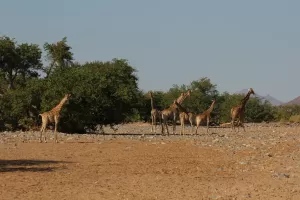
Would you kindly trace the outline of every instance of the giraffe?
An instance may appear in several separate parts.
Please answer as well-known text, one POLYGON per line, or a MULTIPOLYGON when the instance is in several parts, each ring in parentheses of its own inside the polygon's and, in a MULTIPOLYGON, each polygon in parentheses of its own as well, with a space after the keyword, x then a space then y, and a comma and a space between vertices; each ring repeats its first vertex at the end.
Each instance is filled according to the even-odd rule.
POLYGON ((209 127, 210 115, 213 109, 214 105, 216 101, 214 100, 213 99, 211 106, 205 111, 201 114, 196 115, 196 120, 195 118, 196 124, 196 129, 195 134, 197 134, 198 127, 199 127, 202 120, 206 120, 207 124, 207 132, 208 134, 209 127))
POLYGON ((190 123, 193 131, 193 124, 195 120, 195 114, 191 112, 188 112, 185 108, 175 101, 174 102, 178 108, 180 113, 179 116, 181 126, 181 130, 180 135, 185 135, 185 121, 187 121, 187 119, 190 123))
MULTIPOLYGON (((48 122, 55 122, 55 127, 54 131, 55 139, 56 144, 58 142, 57 137, 57 126, 59 122, 60 118, 60 112, 63 106, 69 98, 71 96, 70 94, 66 94, 62 100, 61 100, 59 104, 54 107, 54 108, 49 111, 45 112, 41 114, 39 114, 42 118, 42 126, 40 130, 40 137, 39 141, 42 142, 42 133, 45 132, 46 129, 48 122)), ((46 140, 46 133, 45 133, 44 140, 44 142, 48 142, 46 140)))
MULTIPOLYGON (((167 124, 167 120, 170 119, 172 120, 173 124, 173 134, 175 134, 176 126, 176 124, 177 118, 179 114, 178 107, 175 105, 177 104, 172 103, 169 107, 169 108, 162 110, 161 114, 162 122, 161 124, 162 128, 162 134, 164 134, 164 129, 165 127, 169 136, 169 132, 167 124)), ((181 93, 180 97, 176 100, 177 103, 182 104, 183 101, 189 96, 190 96, 191 90, 189 90, 185 93, 181 93)))
POLYGON ((245 106, 250 97, 251 94, 255 95, 255 93, 253 89, 251 87, 248 91, 248 92, 245 97, 241 100, 240 104, 236 106, 231 109, 231 124, 232 130, 235 130, 235 127, 234 120, 238 118, 238 122, 236 123, 238 126, 238 132, 239 130, 239 126, 242 126, 245 132, 244 122, 245 106))
POLYGON ((151 109, 152 107, 151 113, 151 117, 152 123, 151 132, 153 132, 153 130, 156 134, 157 119, 160 121, 161 124, 161 111, 156 108, 155 109, 153 98, 153 94, 150 90, 149 94, 151 99, 151 109))

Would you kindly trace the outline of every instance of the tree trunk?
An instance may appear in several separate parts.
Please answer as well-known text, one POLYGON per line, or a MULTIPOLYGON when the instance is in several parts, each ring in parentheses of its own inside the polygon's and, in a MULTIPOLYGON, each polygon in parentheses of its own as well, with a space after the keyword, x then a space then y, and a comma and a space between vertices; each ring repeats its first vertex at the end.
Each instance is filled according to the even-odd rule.
POLYGON ((9 81, 8 85, 8 89, 15 89, 14 84, 14 80, 10 74, 8 78, 9 78, 8 82, 9 81))

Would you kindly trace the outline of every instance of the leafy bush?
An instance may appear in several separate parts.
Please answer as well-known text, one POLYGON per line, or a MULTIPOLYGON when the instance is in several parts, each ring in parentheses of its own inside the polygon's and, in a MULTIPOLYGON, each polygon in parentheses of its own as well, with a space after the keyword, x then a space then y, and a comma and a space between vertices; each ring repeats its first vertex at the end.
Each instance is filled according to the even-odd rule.
POLYGON ((36 124, 40 108, 41 100, 41 96, 44 90, 43 80, 37 79, 33 79, 28 82, 26 88, 18 88, 15 90, 9 90, 4 94, 0 100, 1 117, 5 124, 6 128, 14 130, 19 128, 27 130, 32 126, 36 124))
POLYGON ((291 122, 300 122, 300 115, 294 115, 290 117, 289 120, 291 122))

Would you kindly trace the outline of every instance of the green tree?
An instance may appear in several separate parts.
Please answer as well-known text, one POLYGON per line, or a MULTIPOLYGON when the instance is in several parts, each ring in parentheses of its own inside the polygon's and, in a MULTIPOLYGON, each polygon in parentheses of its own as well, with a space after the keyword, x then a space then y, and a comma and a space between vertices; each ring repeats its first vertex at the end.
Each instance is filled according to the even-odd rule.
MULTIPOLYGON (((141 99, 140 101, 141 103, 139 108, 139 112, 142 120, 146 121, 150 121, 151 114, 151 100, 149 94, 149 90, 148 92, 143 94, 141 99)), ((170 105, 164 102, 165 93, 161 91, 152 91, 153 93, 153 98, 154 104, 157 109, 162 110, 170 105)))
POLYGON ((44 80, 40 79, 32 79, 27 81, 26 87, 20 87, 13 90, 8 90, 0 99, 0 107, 1 113, 0 111, 1 120, 5 126, 1 129, 7 129, 11 130, 20 129, 27 130, 33 125, 35 125, 38 120, 38 115, 40 111, 41 99, 42 95, 45 90, 44 80))
POLYGON ((22 76, 23 83, 25 83, 26 77, 37 77, 38 75, 37 70, 41 69, 42 65, 41 60, 41 55, 42 53, 38 45, 34 44, 28 44, 26 43, 19 45, 12 39, 8 37, 4 36, 0 38, 0 69, 4 74, 5 79, 8 84, 8 88, 11 89, 15 88, 15 83, 18 76, 22 76))
POLYGON ((38 77, 38 70, 41 70, 42 68, 41 56, 42 52, 38 45, 34 44, 29 44, 26 43, 19 45, 17 49, 17 52, 20 58, 20 64, 19 62, 20 67, 19 72, 24 84, 26 81, 26 79, 34 77, 38 77))
MULTIPOLYGON (((268 102, 263 102, 258 98, 254 97, 250 97, 250 98, 247 103, 245 109, 245 122, 254 122, 271 121, 275 119, 275 111, 272 105, 268 102)), ((231 108, 240 104, 240 102, 244 97, 244 95, 238 94, 230 94, 226 92, 225 92, 220 96, 223 100, 220 106, 220 122, 224 123, 225 122, 230 122, 231 120, 231 108)))
MULTIPOLYGON (((189 109, 196 113, 201 113, 205 111, 211 105, 212 101, 212 100, 216 100, 216 104, 215 107, 217 107, 219 103, 218 103, 217 99, 219 95, 219 94, 216 88, 216 85, 212 83, 210 79, 206 77, 204 77, 197 81, 192 81, 189 88, 191 89, 191 97, 187 100, 186 104, 189 109)), ((217 111, 216 110, 215 108, 213 112, 217 111)))
POLYGON ((215 104, 213 112, 211 113, 212 121, 218 121, 219 105, 220 104, 219 93, 216 88, 216 85, 212 83, 210 79, 206 77, 203 77, 198 80, 194 81, 192 81, 190 85, 183 85, 181 86, 175 85, 171 88, 169 90, 163 97, 163 106, 164 104, 167 108, 174 100, 175 99, 179 97, 181 92, 186 92, 189 88, 191 91, 191 96, 186 99, 183 103, 183 105, 189 112, 193 112, 197 114, 199 114, 203 112, 209 108, 212 102, 212 100, 216 100, 216 104, 215 104))
POLYGON ((253 98, 250 98, 246 105, 245 117, 245 121, 252 122, 259 122, 266 121, 268 122, 274 120, 274 111, 272 108, 271 104, 268 102, 262 102, 259 98, 255 97, 251 97, 253 98))
POLYGON ((67 44, 67 37, 65 37, 60 41, 59 41, 56 43, 48 44, 50 43, 45 43, 44 46, 44 50, 46 51, 47 55, 47 59, 50 63, 49 66, 45 67, 44 70, 48 77, 51 74, 55 68, 59 68, 61 69, 67 67, 71 65, 73 60, 73 54, 71 51, 72 48, 67 44))
POLYGON ((61 70, 55 70, 46 80, 45 84, 47 89, 43 94, 41 108, 42 112, 51 109, 61 98, 65 93, 71 93, 72 97, 62 111, 62 119, 59 125, 60 130, 67 132, 82 132, 95 131, 99 125, 111 125, 124 122, 131 119, 132 116, 139 114, 137 111, 142 94, 139 90, 137 84, 137 78, 135 74, 136 70, 128 64, 127 60, 119 59, 114 59, 109 62, 88 62, 81 66, 74 66, 70 68, 66 68, 61 70))
POLYGON ((236 94, 232 94, 232 95, 227 92, 225 92, 221 95, 222 99, 222 102, 220 106, 220 122, 222 123, 226 122, 230 122, 231 120, 231 108, 239 104, 241 100, 243 97, 243 95, 236 94))
POLYGON ((274 108, 274 110, 275 120, 280 121, 280 120, 284 121, 289 120, 291 116, 300 115, 300 106, 298 105, 281 105, 274 108))

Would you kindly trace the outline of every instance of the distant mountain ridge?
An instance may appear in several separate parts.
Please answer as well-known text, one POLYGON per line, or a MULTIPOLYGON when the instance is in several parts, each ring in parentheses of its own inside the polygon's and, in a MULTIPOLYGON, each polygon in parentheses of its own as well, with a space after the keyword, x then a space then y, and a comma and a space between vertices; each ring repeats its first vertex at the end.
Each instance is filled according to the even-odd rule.
MULTIPOLYGON (((254 95, 263 101, 268 101, 274 106, 278 106, 284 104, 284 102, 282 102, 273 97, 269 95, 263 96, 256 93, 256 95, 254 95)), ((235 94, 246 94, 248 93, 248 89, 243 89, 243 90, 233 93, 235 94)), ((299 98, 299 105, 300 103, 300 96, 299 98)))
POLYGON ((283 104, 284 105, 300 105, 300 96, 299 96, 294 99, 288 102, 283 104))

